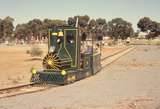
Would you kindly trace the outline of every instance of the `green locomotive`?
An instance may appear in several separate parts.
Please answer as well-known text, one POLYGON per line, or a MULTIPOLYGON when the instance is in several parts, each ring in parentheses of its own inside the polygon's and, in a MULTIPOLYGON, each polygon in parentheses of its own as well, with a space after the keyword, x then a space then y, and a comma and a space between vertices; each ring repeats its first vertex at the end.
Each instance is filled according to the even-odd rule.
POLYGON ((75 27, 63 26, 61 27, 54 27, 49 29, 48 48, 48 54, 44 57, 43 62, 43 70, 38 71, 34 69, 32 69, 32 73, 31 82, 36 83, 42 83, 55 84, 62 85, 71 83, 77 81, 95 74, 101 69, 101 59, 100 42, 95 38, 90 36, 90 37, 85 34, 86 33, 79 30, 79 29, 75 27))

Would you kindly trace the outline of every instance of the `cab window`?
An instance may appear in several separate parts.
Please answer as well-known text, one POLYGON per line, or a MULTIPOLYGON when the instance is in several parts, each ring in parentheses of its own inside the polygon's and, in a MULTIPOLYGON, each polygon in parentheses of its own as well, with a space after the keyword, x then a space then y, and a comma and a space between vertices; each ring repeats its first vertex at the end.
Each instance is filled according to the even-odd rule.
POLYGON ((67 37, 67 42, 70 43, 74 43, 74 41, 75 41, 73 32, 67 32, 66 39, 67 37))

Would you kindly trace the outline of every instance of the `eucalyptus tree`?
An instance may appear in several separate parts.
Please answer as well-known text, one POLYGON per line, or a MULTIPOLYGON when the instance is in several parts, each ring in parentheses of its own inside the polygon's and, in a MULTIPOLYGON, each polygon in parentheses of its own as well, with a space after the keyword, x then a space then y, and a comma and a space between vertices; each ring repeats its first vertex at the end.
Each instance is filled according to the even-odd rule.
POLYGON ((154 38, 160 35, 160 23, 155 21, 153 21, 148 17, 144 17, 142 18, 138 21, 137 26, 140 30, 141 32, 145 32, 149 34, 146 35, 147 40, 148 39, 154 38))
POLYGON ((14 27, 13 23, 14 19, 8 16, 7 17, 0 21, 0 27, 1 34, 2 36, 0 37, 6 40, 9 40, 13 38, 13 33, 14 27))
POLYGON ((109 36, 112 36, 110 37, 116 40, 119 39, 127 39, 127 37, 131 37, 133 35, 134 31, 132 27, 132 24, 131 23, 126 21, 121 18, 114 18, 116 19, 112 19, 112 20, 108 22, 108 32, 107 32, 109 36))

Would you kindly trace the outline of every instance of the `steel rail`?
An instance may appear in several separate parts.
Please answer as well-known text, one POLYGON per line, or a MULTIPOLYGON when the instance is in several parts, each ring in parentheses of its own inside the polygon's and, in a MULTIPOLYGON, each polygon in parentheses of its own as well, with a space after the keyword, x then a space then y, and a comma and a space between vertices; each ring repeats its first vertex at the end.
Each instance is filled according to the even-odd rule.
POLYGON ((30 83, 28 84, 26 84, 12 87, 1 89, 0 90, 0 99, 5 98, 11 97, 19 95, 32 93, 39 92, 49 89, 55 87, 57 87, 57 85, 45 85, 47 84, 43 85, 42 84, 40 85, 41 84, 30 83))

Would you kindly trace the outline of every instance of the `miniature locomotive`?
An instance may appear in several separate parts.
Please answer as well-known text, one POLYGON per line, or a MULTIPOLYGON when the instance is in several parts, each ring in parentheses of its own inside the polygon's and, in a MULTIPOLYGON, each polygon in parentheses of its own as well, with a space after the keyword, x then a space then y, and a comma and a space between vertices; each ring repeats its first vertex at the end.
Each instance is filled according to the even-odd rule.
POLYGON ((43 65, 43 69, 38 71, 34 69, 32 69, 32 73, 31 82, 36 83, 42 83, 55 84, 62 85, 71 83, 96 74, 101 68, 101 59, 100 42, 96 38, 91 35, 90 36, 82 32, 77 28, 75 27, 63 26, 61 27, 54 27, 49 29, 48 46, 48 53, 44 58, 42 63, 43 65))

